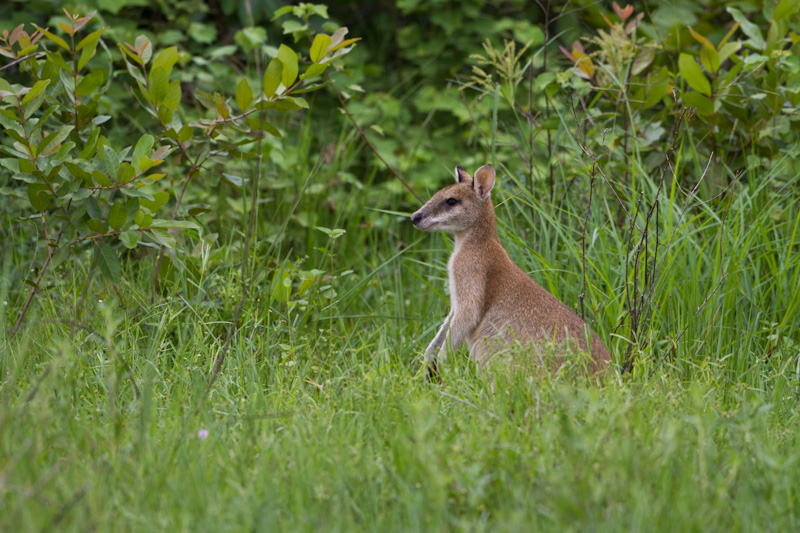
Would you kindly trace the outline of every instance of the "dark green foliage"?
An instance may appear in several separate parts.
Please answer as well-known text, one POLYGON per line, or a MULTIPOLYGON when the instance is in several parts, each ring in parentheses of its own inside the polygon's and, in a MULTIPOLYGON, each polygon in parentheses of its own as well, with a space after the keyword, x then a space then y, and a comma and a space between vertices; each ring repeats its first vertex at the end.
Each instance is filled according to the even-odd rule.
MULTIPOLYGON (((123 82, 112 75, 115 58, 102 38, 107 28, 88 29, 97 12, 82 17, 65 12, 68 22, 57 22, 64 38, 38 25, 30 36, 22 24, 3 34, 1 52, 18 64, 19 74, 29 76, 27 84, 12 84, 0 77, 0 119, 8 142, 0 147, 10 157, 0 160, 12 178, 1 189, 6 197, 24 200, 27 188, 28 206, 13 204, 8 212, 23 219, 38 216, 43 245, 47 246, 42 273, 53 255, 77 246, 95 245, 97 266, 109 281, 120 283, 120 268, 117 250, 134 249, 140 245, 174 249, 179 243, 178 231, 199 229, 197 222, 175 218, 191 178, 202 179, 214 164, 223 165, 229 160, 252 158, 252 143, 265 132, 281 137, 269 113, 308 109, 308 103, 297 94, 310 92, 324 86, 316 80, 333 61, 350 51, 357 39, 344 39, 347 29, 341 28, 331 36, 306 30, 310 43, 310 59, 301 74, 297 52, 282 44, 264 72, 263 94, 256 99, 246 76, 239 80, 234 97, 239 111, 233 114, 228 98, 219 93, 197 92, 197 101, 215 114, 213 118, 182 108, 183 90, 172 70, 181 59, 175 45, 155 52, 153 43, 142 34, 133 43, 116 43, 134 86, 131 90, 142 110, 152 118, 137 119, 147 126, 133 146, 128 135, 121 146, 108 139, 110 115, 99 115, 99 104, 111 85, 123 82), (160 181, 168 175, 161 165, 174 153, 180 154, 169 181, 180 184, 176 190, 160 181), (94 60, 100 43, 107 54, 94 60), (175 180, 182 167, 186 175, 175 180)), ((245 181, 223 172, 231 184, 241 187, 245 181)), ((117 104, 132 105, 128 100, 117 104)))

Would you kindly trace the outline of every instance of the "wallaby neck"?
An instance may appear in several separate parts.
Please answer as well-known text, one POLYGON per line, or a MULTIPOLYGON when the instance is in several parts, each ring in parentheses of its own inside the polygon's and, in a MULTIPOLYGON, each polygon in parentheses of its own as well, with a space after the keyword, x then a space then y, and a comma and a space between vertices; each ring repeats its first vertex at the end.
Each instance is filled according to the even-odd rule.
POLYGON ((476 244, 489 240, 498 240, 495 213, 493 206, 491 196, 485 200, 482 206, 480 215, 475 224, 468 229, 455 233, 455 245, 458 248, 467 243, 476 244))

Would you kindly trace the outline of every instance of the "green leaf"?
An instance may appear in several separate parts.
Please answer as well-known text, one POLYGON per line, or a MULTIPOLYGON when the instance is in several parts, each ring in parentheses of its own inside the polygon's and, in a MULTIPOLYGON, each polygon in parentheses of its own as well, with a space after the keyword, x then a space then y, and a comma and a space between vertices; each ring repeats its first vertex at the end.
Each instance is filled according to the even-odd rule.
POLYGON ((46 210, 49 205, 52 198, 52 194, 50 191, 48 186, 42 183, 29 183, 27 189, 29 201, 34 210, 38 212, 42 212, 46 210))
MULTIPOLYGON (((22 133, 18 132, 16 128, 14 129, 9 129, 4 132, 10 137, 16 141, 21 146, 25 147, 29 145, 29 141, 24 137, 22 133)), ((36 155, 35 150, 35 145, 32 147, 35 155, 36 155)))
POLYGON ((193 129, 187 125, 183 125, 178 133, 177 139, 179 143, 184 143, 193 137, 193 129))
POLYGON ((117 45, 123 53, 123 57, 131 60, 137 64, 143 67, 143 63, 140 57, 129 49, 129 48, 121 43, 117 43, 117 45))
POLYGON ((275 272, 271 285, 271 293, 274 300, 280 303, 285 303, 291 295, 291 285, 292 281, 288 273, 284 271, 279 270, 275 272))
POLYGON ((158 244, 160 244, 168 248, 172 249, 176 246, 176 241, 174 237, 170 235, 167 229, 159 228, 155 228, 151 230, 150 234, 158 244))
POLYGON ((92 181, 91 174, 82 168, 78 164, 71 162, 66 162, 65 165, 69 171, 73 176, 82 180, 85 185, 92 185, 92 181))
POLYGON ((43 91, 48 85, 50 83, 49 80, 41 80, 36 82, 29 92, 25 95, 21 102, 22 106, 24 106, 43 91))
POLYGON ((729 57, 736 52, 741 48, 741 43, 738 41, 723 44, 718 52, 719 56, 720 63, 724 62, 729 57))
POLYGON ((223 179, 238 189, 242 189, 247 180, 239 176, 234 175, 227 173, 222 174, 223 179))
MULTIPOLYGON (((26 121, 28 119, 39 109, 43 102, 46 95, 46 92, 39 92, 24 108, 23 113, 23 117, 26 121)), ((32 130, 29 133, 29 137, 31 137, 32 130)))
POLYGON ((775 9, 773 16, 774 20, 778 20, 794 14, 800 9, 800 0, 781 0, 777 7, 775 9))
POLYGON ((85 144, 83 149, 79 155, 79 159, 88 159, 93 156, 96 150, 98 139, 100 135, 100 128, 94 128, 85 144))
POLYGON ((259 49, 267 40, 267 33, 265 29, 261 27, 245 27, 238 31, 234 35, 234 42, 246 52, 249 52, 255 49, 259 49))
POLYGON ((133 178, 135 174, 135 170, 130 164, 126 162, 122 162, 117 173, 117 178, 119 182, 124 184, 130 182, 133 178))
POLYGON ((107 175, 97 169, 94 169, 91 174, 95 181, 101 186, 110 186, 111 182, 107 175))
POLYGON ((273 101, 261 102, 256 106, 262 109, 275 109, 282 112, 301 109, 308 109, 309 105, 305 99, 298 97, 286 97, 273 101))
POLYGON ((705 37, 695 31, 689 26, 688 29, 692 37, 697 41, 703 46, 713 47, 712 43, 705 37))
POLYGON ((81 71, 92 57, 94 56, 99 39, 102 34, 107 28, 102 28, 91 33, 81 40, 77 46, 75 51, 79 51, 83 50, 78 65, 78 71, 81 71))
MULTIPOLYGON (((59 106, 57 104, 53 104, 48 106, 45 111, 37 120, 32 126, 29 131, 29 135, 31 136, 41 128, 45 124, 47 120, 54 112, 58 110, 59 106)), ((44 97, 44 94, 41 94, 40 97, 44 97)))
MULTIPOLYGON (((164 106, 171 111, 176 111, 179 106, 182 97, 181 86, 179 81, 173 80, 168 87, 167 95, 164 102, 164 106)), ((167 123, 171 122, 171 120, 164 122, 167 123)))
POLYGON ((281 81, 288 90, 291 86, 297 78, 298 72, 298 57, 295 51, 285 45, 282 44, 278 51, 278 59, 283 63, 282 77, 281 81))
POLYGON ((131 220, 135 214, 139 209, 140 202, 138 198, 129 198, 125 203, 126 211, 128 215, 128 219, 131 220))
POLYGON ((55 269, 65 261, 69 257, 71 250, 71 246, 65 245, 58 249, 53 255, 51 261, 50 268, 55 269))
POLYGON ((295 41, 297 41, 301 35, 305 34, 309 28, 309 24, 304 24, 299 21, 293 20, 285 20, 281 25, 283 29, 283 35, 291 34, 295 37, 295 41))
POLYGON ((39 154, 43 154, 48 146, 52 144, 54 147, 59 145, 69 134, 74 129, 74 125, 64 125, 57 130, 47 135, 39 144, 38 149, 39 154))
POLYGON ((236 101, 238 106, 242 112, 247 111, 253 100, 253 92, 249 85, 246 78, 242 78, 237 86, 236 95, 236 101))
POLYGON ((56 52, 46 52, 47 61, 51 63, 56 65, 65 71, 71 74, 73 69, 65 61, 60 52, 56 51, 56 52))
POLYGON ((197 42, 203 44, 210 44, 216 41, 217 37, 217 29, 212 25, 199 22, 192 22, 189 27, 187 32, 192 39, 197 42))
POLYGON ((652 107, 662 100, 668 89, 669 79, 665 78, 651 86, 648 91, 646 99, 642 107, 643 110, 652 107))
POLYGON ((315 63, 319 62, 327 52, 328 48, 331 44, 331 37, 326 34, 321 33, 316 35, 312 44, 310 51, 310 58, 315 63))
POLYGON ((301 295, 308 291, 314 284, 319 278, 321 274, 317 274, 314 272, 306 272, 301 275, 301 282, 297 290, 297 296, 301 295))
POLYGON ((150 86, 148 92, 148 101, 155 106, 162 105, 167 97, 169 87, 169 81, 167 71, 162 67, 154 67, 150 73, 150 86))
POLYGON ((320 75, 326 70, 327 66, 326 64, 313 64, 308 67, 306 72, 299 78, 303 80, 320 75))
POLYGON ((311 10, 315 14, 324 18, 327 19, 329 18, 328 10, 328 6, 321 4, 316 4, 310 3, 312 4, 306 4, 311 10))
POLYGON ((215 108, 222 119, 227 119, 230 115, 230 110, 219 94, 216 94, 217 98, 215 102, 215 108))
POLYGON ((687 93, 682 96, 682 103, 686 106, 690 106, 695 108, 699 116, 707 117, 713 114, 714 108, 713 104, 710 99, 699 93, 687 93))
POLYGON ((151 201, 145 199, 141 199, 140 202, 141 205, 146 208, 152 213, 156 213, 160 208, 168 202, 169 198, 169 193, 165 191, 161 191, 152 195, 155 200, 151 201))
POLYGON ((273 125, 265 121, 261 121, 257 118, 250 117, 248 120, 249 127, 253 130, 261 130, 266 131, 275 137, 281 138, 282 136, 279 130, 273 125))
POLYGON ((79 83, 76 90, 77 96, 84 96, 92 92, 102 84, 105 78, 102 70, 96 70, 85 76, 79 83))
POLYGON ((171 124, 174 116, 172 111, 164 104, 158 106, 157 117, 160 122, 165 125, 171 124))
POLYGON ((10 196, 18 199, 23 200, 26 198, 19 189, 15 188, 7 187, 0 187, 0 195, 6 196, 10 196))
POLYGON ((178 60, 179 56, 176 46, 167 48, 158 53, 152 64, 152 68, 160 67, 164 69, 168 76, 171 72, 172 68, 178 60))
POLYGON ((188 208, 188 214, 192 217, 211 212, 214 212, 214 209, 209 206, 196 206, 188 208))
POLYGON ((271 20, 273 21, 277 19, 286 14, 291 13, 294 8, 294 6, 289 5, 291 6, 285 6, 280 8, 275 11, 272 19, 271 20))
POLYGON ((199 229, 199 225, 193 222, 189 221, 159 219, 152 222, 151 227, 181 229, 199 229))
POLYGON ((121 278, 121 265, 114 249, 108 243, 100 243, 97 249, 96 254, 97 264, 100 270, 106 278, 114 283, 118 283, 121 278))
POLYGON ((711 96, 711 87, 709 82, 702 72, 699 66, 693 57, 685 53, 681 53, 678 60, 680 74, 691 88, 707 96, 711 96))
POLYGON ((705 37, 696 32, 690 27, 688 27, 689 32, 695 40, 701 44, 700 58, 702 63, 706 70, 712 73, 716 73, 719 68, 720 61, 719 56, 717 51, 710 41, 705 37))
POLYGON ((153 220, 151 215, 146 213, 140 209, 135 213, 134 218, 134 222, 140 227, 148 228, 152 224, 153 220))
POLYGON ((15 112, 10 109, 0 109, 0 125, 7 129, 12 129, 16 131, 22 135, 24 132, 20 125, 20 119, 16 112, 15 112))
POLYGON ((91 33, 86 36, 80 41, 76 47, 76 51, 81 51, 84 47, 91 46, 97 43, 100 37, 108 28, 102 28, 91 33))
POLYGON ((70 50, 69 45, 61 38, 53 34, 47 30, 40 27, 35 24, 32 24, 36 29, 49 39, 58 45, 66 50, 70 50))
POLYGON ((107 224, 103 221, 96 218, 92 218, 86 222, 86 224, 90 230, 92 232, 101 234, 106 232, 107 224))
POLYGON ((149 156, 154 142, 154 137, 146 133, 137 141, 131 158, 131 162, 137 170, 142 171, 148 170, 146 168, 142 168, 140 158, 144 156, 149 156))
POLYGON ((109 177, 115 178, 122 158, 121 154, 116 152, 108 145, 103 145, 103 163, 109 177))
POLYGON ((121 229, 127 221, 127 211, 123 202, 116 202, 110 207, 107 218, 108 224, 115 230, 121 229))
POLYGON ((758 26, 752 22, 749 21, 741 11, 733 7, 727 7, 726 9, 731 15, 735 21, 740 23, 742 31, 749 37, 752 45, 761 51, 766 47, 766 43, 758 26))
POLYGON ((78 72, 82 71, 91 58, 93 57, 96 50, 96 43, 92 46, 86 47, 82 52, 77 66, 78 72))
POLYGON ((134 231, 128 231, 120 233, 119 238, 120 240, 126 248, 131 249, 135 248, 138 244, 138 232, 134 231))
POLYGON ((720 64, 720 58, 718 53, 713 46, 705 46, 701 46, 700 57, 701 62, 706 69, 713 74, 718 71, 720 64))
POLYGON ((283 64, 280 59, 275 58, 270 61, 265 71, 263 83, 264 87, 264 96, 267 98, 271 98, 275 93, 281 82, 281 73, 283 68, 283 64))

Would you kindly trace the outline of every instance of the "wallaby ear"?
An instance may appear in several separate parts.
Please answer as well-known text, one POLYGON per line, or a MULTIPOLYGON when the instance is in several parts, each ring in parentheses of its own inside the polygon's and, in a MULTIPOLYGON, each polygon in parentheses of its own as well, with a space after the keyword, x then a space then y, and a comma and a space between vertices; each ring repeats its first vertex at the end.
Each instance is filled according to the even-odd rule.
POLYGON ((490 163, 481 167, 475 172, 473 186, 474 189, 479 198, 483 199, 487 198, 495 184, 495 172, 493 167, 490 163))
POLYGON ((455 171, 455 175, 456 183, 460 183, 465 180, 470 180, 472 179, 468 173, 461 167, 460 166, 456 166, 455 171))

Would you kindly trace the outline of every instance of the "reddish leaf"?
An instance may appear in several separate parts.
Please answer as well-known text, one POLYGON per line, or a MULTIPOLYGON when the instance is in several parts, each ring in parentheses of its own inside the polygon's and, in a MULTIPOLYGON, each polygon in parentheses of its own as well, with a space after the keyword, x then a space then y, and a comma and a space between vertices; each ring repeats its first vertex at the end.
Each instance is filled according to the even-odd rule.
POLYGON ((634 9, 632 5, 628 4, 630 5, 627 5, 622 15, 622 19, 623 21, 630 17, 633 13, 634 9))
POLYGON ((19 37, 19 36, 23 29, 24 25, 25 24, 21 24, 12 30, 9 39, 8 43, 14 45, 19 37))
POLYGON ((559 46, 560 49, 564 55, 568 57, 571 61, 575 62, 576 60, 572 54, 572 53, 562 46, 559 46))

